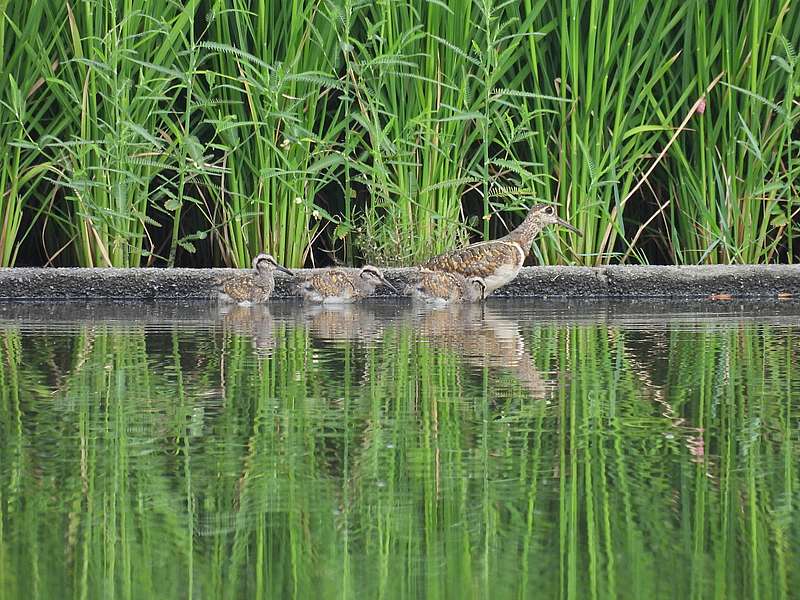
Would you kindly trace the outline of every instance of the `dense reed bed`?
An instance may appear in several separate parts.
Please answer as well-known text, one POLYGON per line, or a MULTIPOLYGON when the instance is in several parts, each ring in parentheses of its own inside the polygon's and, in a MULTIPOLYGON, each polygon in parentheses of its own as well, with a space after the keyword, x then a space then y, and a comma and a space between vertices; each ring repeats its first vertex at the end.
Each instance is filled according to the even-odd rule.
POLYGON ((104 323, 31 328, 6 321, 0 334, 0 584, 7 597, 305 597, 460 598, 597 597, 790 598, 798 585, 798 437, 797 328, 746 321, 688 321, 648 327, 517 320, 487 311, 437 312, 413 322, 383 321, 368 311, 319 311, 294 322, 260 309, 255 316, 234 312, 217 325, 131 325, 104 323))
POLYGON ((536 247, 539 261, 565 264, 791 262, 798 260, 798 157, 800 5, 786 0, 733 3, 614 1, 403 0, 392 2, 353 0, 196 0, 154 3, 143 0, 42 0, 32 3, 0 1, 0 264, 245 266, 263 248, 288 265, 374 262, 382 264, 410 263, 464 241, 502 235, 530 202, 557 202, 561 214, 584 230, 584 237, 548 234, 536 247))

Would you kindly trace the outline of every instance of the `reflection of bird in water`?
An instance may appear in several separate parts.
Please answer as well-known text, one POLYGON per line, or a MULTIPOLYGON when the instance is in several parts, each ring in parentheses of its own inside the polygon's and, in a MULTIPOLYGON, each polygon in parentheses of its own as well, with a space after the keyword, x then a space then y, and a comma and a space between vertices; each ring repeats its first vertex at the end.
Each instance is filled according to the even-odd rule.
POLYGON ((310 333, 313 337, 328 341, 338 341, 342 340, 370 342, 380 339, 383 329, 381 322, 377 319, 373 311, 362 305, 343 304, 339 305, 304 305, 300 315, 307 325, 310 333))
POLYGON ((243 305, 263 303, 269 299, 274 289, 274 270, 279 270, 293 276, 291 271, 278 264, 271 255, 261 253, 253 259, 253 267, 255 272, 232 276, 220 282, 218 296, 221 301, 235 303, 243 305))
POLYGON ((256 355, 263 357, 270 355, 275 346, 274 329, 274 321, 268 306, 262 304, 253 306, 227 305, 221 307, 220 312, 222 319, 223 331, 231 332, 251 338, 256 355))
POLYGON ((411 284, 407 286, 406 293, 416 300, 420 300, 430 303, 441 304, 465 302, 475 302, 483 300, 485 296, 486 285, 482 278, 478 277, 467 278, 457 273, 451 273, 439 271, 430 271, 426 269, 421 269, 418 275, 411 284))
POLYGON ((496 315, 483 305, 471 304, 447 306, 441 310, 430 311, 423 314, 416 327, 419 337, 437 347, 448 349, 458 355, 469 365, 480 368, 502 369, 511 373, 525 388, 533 398, 544 398, 546 391, 546 383, 526 347, 517 322, 496 315))
POLYGON ((377 287, 383 285, 397 292, 396 288, 386 280, 381 270, 371 265, 367 265, 359 270, 338 268, 325 269, 309 276, 299 283, 298 292, 306 301, 321 303, 350 303, 368 296, 372 295, 377 287))

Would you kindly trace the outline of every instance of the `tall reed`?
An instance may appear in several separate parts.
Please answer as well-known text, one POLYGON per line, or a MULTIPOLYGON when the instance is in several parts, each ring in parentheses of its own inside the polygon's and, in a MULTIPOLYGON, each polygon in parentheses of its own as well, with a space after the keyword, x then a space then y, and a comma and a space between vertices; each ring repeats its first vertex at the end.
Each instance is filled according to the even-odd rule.
POLYGON ((356 242, 366 259, 386 263, 409 263, 464 242, 470 229, 488 238, 493 214, 494 187, 505 182, 504 173, 524 169, 524 164, 497 147, 498 129, 520 118, 513 102, 519 92, 503 88, 504 83, 514 79, 513 70, 526 38, 536 35, 530 24, 508 14, 509 3, 469 1, 445 3, 409 1, 369 5, 345 2, 339 19, 345 26, 347 76, 352 82, 354 98, 350 102, 352 117, 362 133, 364 152, 355 169, 370 198, 363 211, 356 242), (462 202, 469 192, 483 199, 476 219, 470 218, 462 202))
POLYGON ((800 70, 795 49, 800 43, 800 14, 792 3, 784 1, 761 1, 750 7, 737 6, 732 10, 695 5, 688 14, 683 47, 694 59, 677 72, 679 84, 691 88, 694 95, 700 94, 718 74, 722 75, 721 84, 709 95, 706 114, 698 121, 696 129, 678 140, 672 150, 675 165, 665 182, 668 187, 669 242, 673 261, 683 263, 771 262, 783 251, 790 259, 796 252, 796 227, 800 210, 796 182, 798 171, 796 132, 800 117, 796 99, 800 70))
POLYGON ((38 145, 42 136, 58 129, 58 124, 51 124, 47 118, 56 100, 45 91, 44 82, 58 66, 58 62, 50 63, 56 36, 40 37, 39 32, 52 26, 45 2, 33 5, 5 0, 0 3, 0 95, 0 148, 2 152, 0 159, 0 267, 12 266, 16 262, 21 242, 29 232, 30 228, 23 229, 25 211, 30 221, 40 214, 39 203, 35 201, 39 186, 50 165, 41 158, 38 145))
POLYGON ((140 0, 133 0, 120 4, 113 0, 99 2, 59 5, 52 18, 66 22, 64 30, 58 32, 56 51, 61 63, 57 76, 48 79, 48 92, 56 98, 62 124, 57 135, 44 135, 48 156, 52 159, 53 183, 63 189, 67 205, 53 204, 48 216, 63 228, 67 238, 64 243, 72 246, 77 264, 88 266, 139 266, 143 258, 159 251, 152 240, 150 230, 158 225, 152 211, 170 210, 170 194, 156 177, 162 170, 175 167, 169 149, 172 143, 165 129, 165 115, 174 108, 188 80, 177 60, 185 51, 186 40, 199 0, 192 0, 184 8, 172 3, 159 4, 157 8, 140 0))
POLYGON ((0 87, 0 265, 14 264, 24 246, 26 263, 96 266, 203 264, 247 265, 254 254, 265 249, 290 266, 313 262, 408 264, 463 243, 503 235, 533 202, 551 202, 586 235, 548 232, 535 244, 536 259, 546 263, 670 262, 675 264, 796 261, 799 216, 797 151, 800 8, 787 0, 760 0, 751 6, 634 0, 545 2, 489 0, 367 2, 363 0, 192 0, 184 5, 137 0, 39 1, 33 6, 2 0, 0 87))
POLYGON ((214 133, 214 147, 223 153, 225 173, 215 198, 218 205, 217 216, 226 262, 240 266, 248 264, 253 255, 263 250, 270 252, 286 265, 299 266, 306 260, 316 228, 321 225, 321 215, 315 204, 319 190, 328 182, 330 169, 342 161, 335 144, 346 124, 334 107, 332 92, 339 86, 331 57, 337 45, 336 35, 324 3, 309 0, 290 4, 273 1, 236 0, 230 3, 213 2, 210 7, 207 36, 201 44, 208 56, 204 62, 204 92, 209 100, 204 117, 214 133))

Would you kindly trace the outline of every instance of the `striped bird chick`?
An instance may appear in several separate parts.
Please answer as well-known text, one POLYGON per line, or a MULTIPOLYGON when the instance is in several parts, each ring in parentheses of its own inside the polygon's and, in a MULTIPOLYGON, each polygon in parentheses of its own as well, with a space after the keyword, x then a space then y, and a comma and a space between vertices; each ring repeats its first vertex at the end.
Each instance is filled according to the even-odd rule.
POLYGON ((253 263, 254 272, 230 277, 221 282, 219 286, 218 297, 223 302, 235 303, 244 306, 263 303, 268 301, 274 289, 274 273, 276 269, 293 276, 292 272, 277 263, 271 255, 261 253, 254 258, 253 263))
POLYGON ((406 288, 406 293, 414 299, 437 304, 443 304, 465 302, 475 302, 482 301, 485 297, 486 285, 481 277, 473 277, 467 278, 457 273, 451 273, 439 271, 421 270, 416 280, 406 288))
POLYGON ((481 277, 486 285, 485 295, 487 296, 500 287, 508 283, 516 277, 529 253, 533 239, 546 225, 558 224, 580 235, 579 230, 557 216, 555 209, 552 205, 536 205, 531 208, 524 221, 515 229, 502 238, 474 244, 433 257, 419 265, 423 269, 456 273, 466 278, 481 277))
POLYGON ((350 303, 373 294, 377 286, 384 285, 397 292, 396 288, 385 279, 381 270, 376 267, 368 265, 358 270, 348 270, 337 268, 327 269, 309 276, 298 285, 298 291, 304 299, 311 302, 331 304, 338 303, 350 303))

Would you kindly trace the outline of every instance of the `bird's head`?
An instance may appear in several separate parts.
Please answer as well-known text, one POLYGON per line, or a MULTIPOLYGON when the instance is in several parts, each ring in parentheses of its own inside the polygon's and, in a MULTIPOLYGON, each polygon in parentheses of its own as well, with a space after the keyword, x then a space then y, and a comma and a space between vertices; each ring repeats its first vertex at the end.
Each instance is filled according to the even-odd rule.
POLYGON ((482 301, 486 298, 486 284, 483 278, 478 276, 474 276, 467 279, 467 283, 470 287, 475 295, 476 298, 482 301))
POLYGON ((378 268, 371 265, 365 265, 359 272, 359 277, 366 283, 376 287, 380 285, 384 285, 392 289, 395 293, 399 293, 396 287, 386 280, 381 270, 378 268))
POLYGON ((569 223, 558 216, 555 206, 547 204, 533 206, 529 212, 528 219, 537 221, 542 226, 553 224, 560 225, 577 234, 582 235, 581 231, 569 223))
POLYGON ((261 272, 267 272, 276 269, 285 273, 291 276, 295 275, 288 269, 278 264, 274 257, 270 254, 260 253, 253 260, 253 266, 256 271, 261 272))

